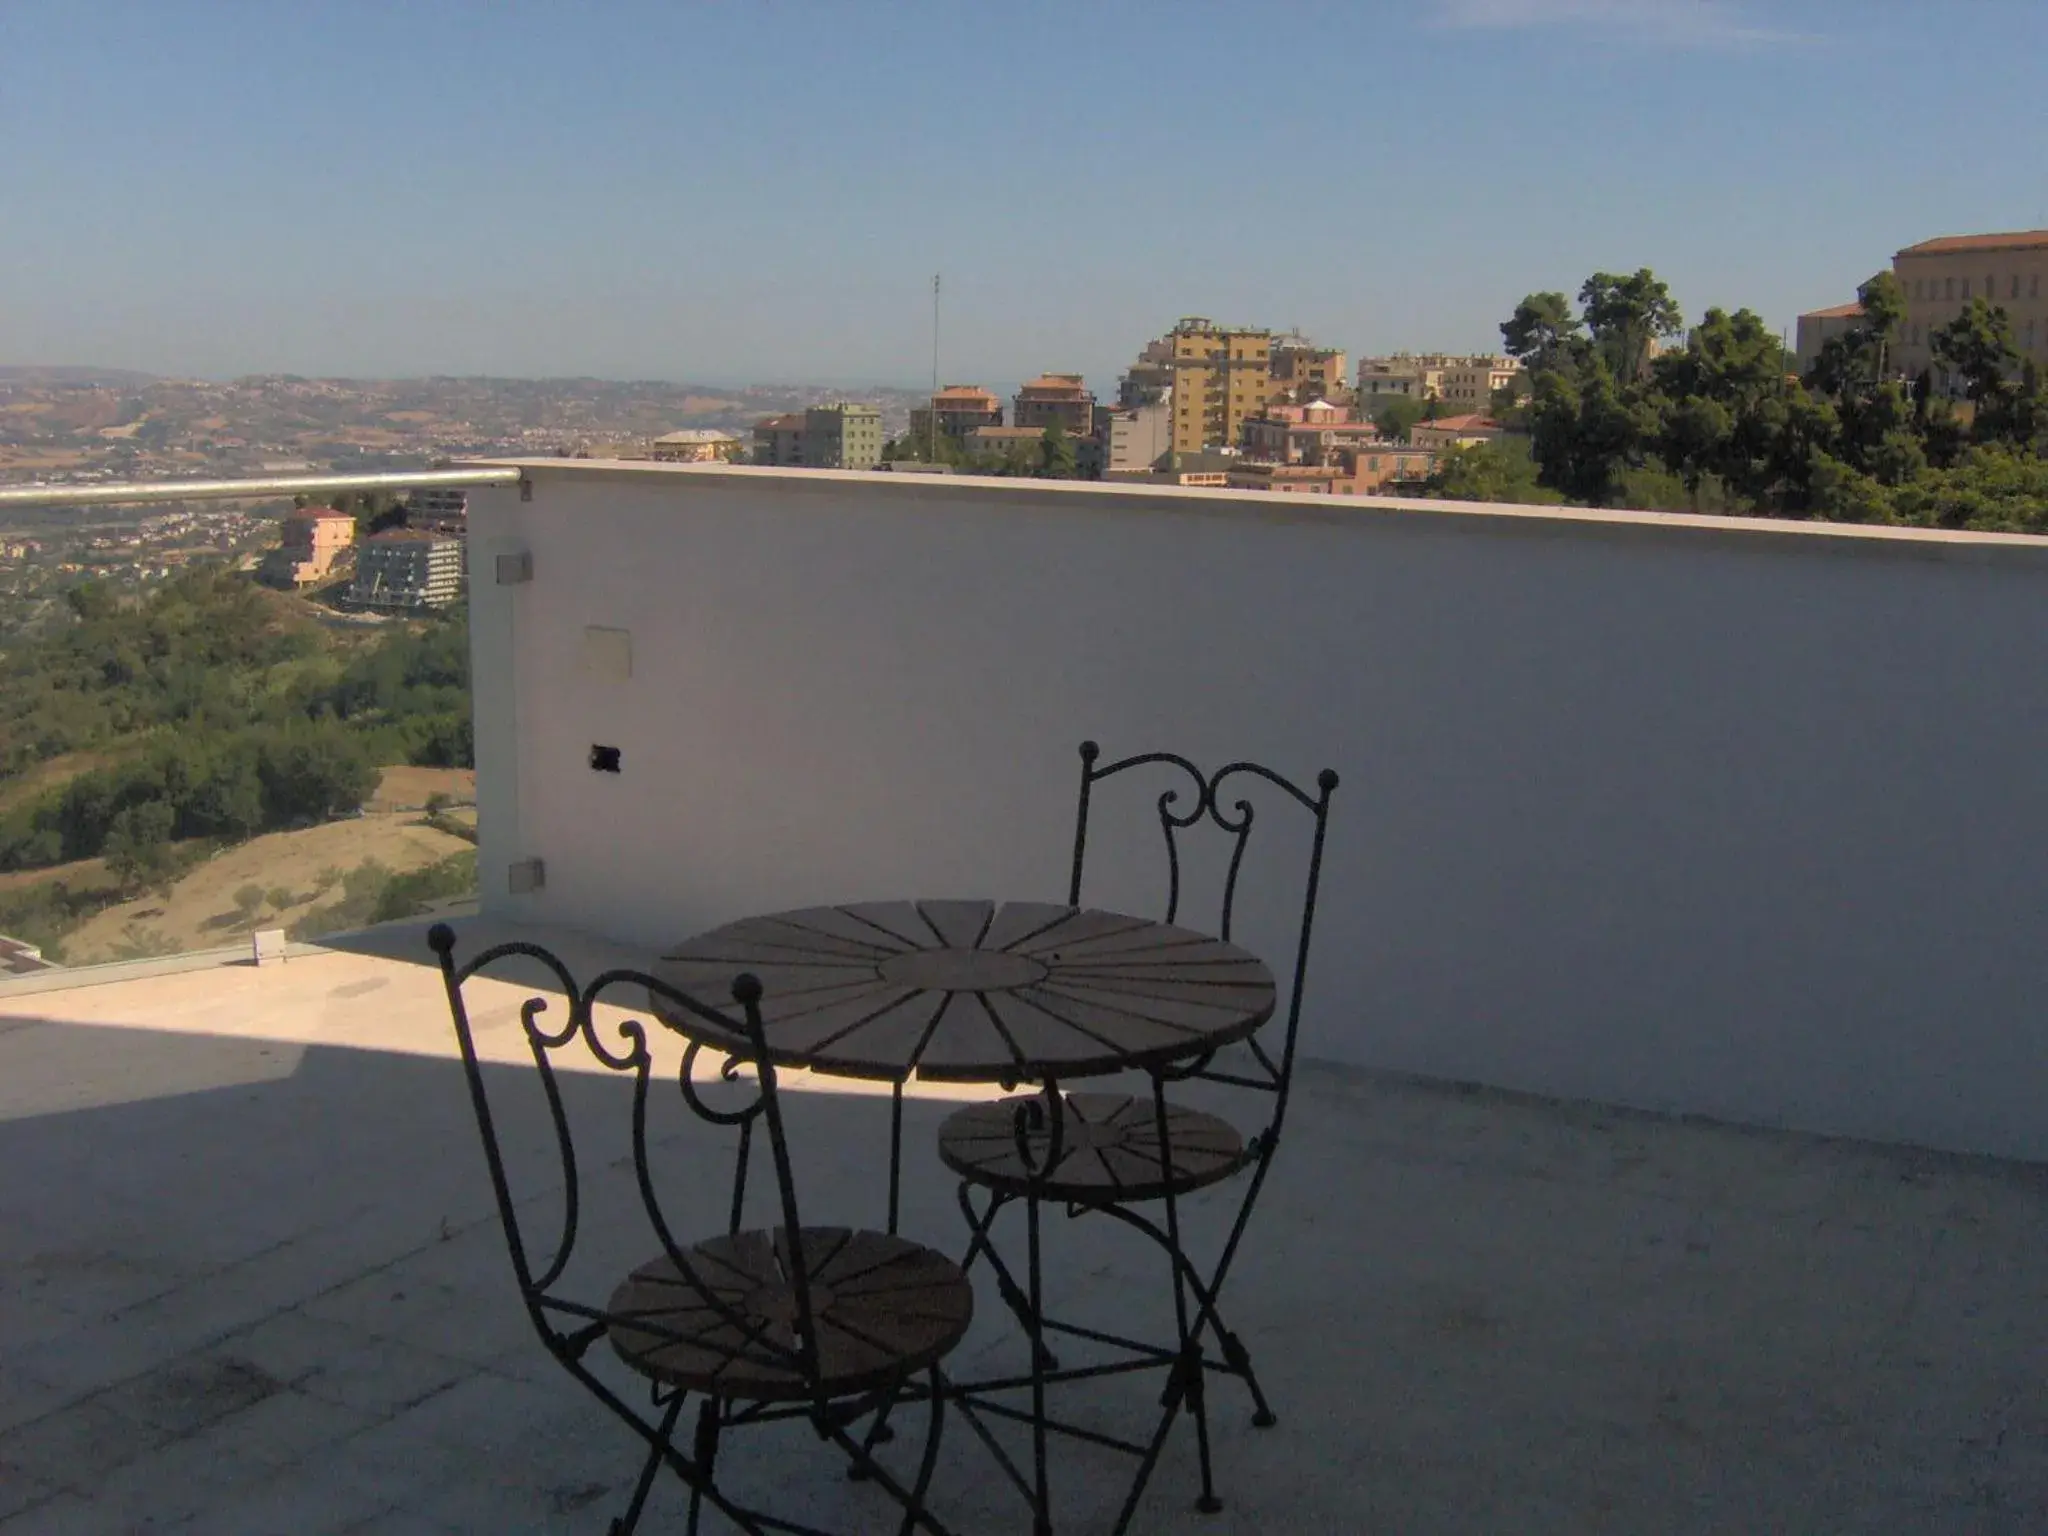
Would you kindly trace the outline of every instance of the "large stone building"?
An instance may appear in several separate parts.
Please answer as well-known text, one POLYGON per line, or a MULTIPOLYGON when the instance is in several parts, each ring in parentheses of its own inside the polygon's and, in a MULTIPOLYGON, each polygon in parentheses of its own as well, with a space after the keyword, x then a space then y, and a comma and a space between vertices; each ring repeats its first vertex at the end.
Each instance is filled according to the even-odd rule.
MULTIPOLYGON (((2048 230, 2029 231, 1934 238, 1899 250, 1894 257, 1894 274, 1905 302, 1906 315, 1895 367, 1909 376, 1934 367, 1930 335, 1954 319, 1973 298, 1983 298, 2007 311, 2015 343, 2025 358, 2048 367, 2048 230)), ((1937 371, 1936 384, 1945 383, 1937 371)))
POLYGON ((1042 431, 1057 423, 1069 437, 1086 437, 1094 432, 1095 396, 1086 389, 1082 374, 1043 374, 1021 387, 1013 399, 1012 424, 1019 428, 1033 428, 1042 431))
POLYGON ((1843 334, 1860 322, 1863 312, 1859 302, 1843 304, 1800 314, 1796 320, 1795 347, 1796 366, 1802 376, 1811 368, 1828 341, 1843 334))

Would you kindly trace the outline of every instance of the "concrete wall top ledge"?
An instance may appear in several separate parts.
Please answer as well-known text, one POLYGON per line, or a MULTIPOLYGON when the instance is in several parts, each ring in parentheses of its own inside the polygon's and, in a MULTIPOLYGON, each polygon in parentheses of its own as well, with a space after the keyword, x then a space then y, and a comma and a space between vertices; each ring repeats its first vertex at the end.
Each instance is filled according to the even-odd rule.
POLYGON ((542 457, 464 460, 461 467, 513 467, 524 471, 542 497, 541 483, 554 476, 639 482, 644 488, 666 479, 678 489, 703 483, 786 495, 867 493, 907 501, 1062 503, 1071 509, 1108 503, 1123 508, 1369 530, 1393 524, 1468 533, 1634 540, 1678 539, 1794 554, 1877 555, 1927 561, 2034 566, 2048 564, 2048 537, 1824 522, 1386 497, 1309 497, 1286 493, 955 475, 896 475, 880 472, 542 457))

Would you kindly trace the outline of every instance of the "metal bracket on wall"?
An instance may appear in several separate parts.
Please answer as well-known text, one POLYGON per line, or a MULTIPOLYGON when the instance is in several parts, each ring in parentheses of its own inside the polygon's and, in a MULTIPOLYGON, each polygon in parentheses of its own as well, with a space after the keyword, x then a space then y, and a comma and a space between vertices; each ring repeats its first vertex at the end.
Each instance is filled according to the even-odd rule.
POLYGON ((534 498, 534 485, 530 477, 522 474, 517 482, 521 502, 526 503, 532 502, 534 498))
POLYGON ((498 585, 515 585, 533 581, 533 560, 531 552, 524 550, 511 553, 500 553, 495 558, 495 580, 498 585))
POLYGON ((544 888, 545 882, 544 860, 536 857, 510 863, 508 867, 508 887, 510 894, 517 895, 531 894, 544 888))

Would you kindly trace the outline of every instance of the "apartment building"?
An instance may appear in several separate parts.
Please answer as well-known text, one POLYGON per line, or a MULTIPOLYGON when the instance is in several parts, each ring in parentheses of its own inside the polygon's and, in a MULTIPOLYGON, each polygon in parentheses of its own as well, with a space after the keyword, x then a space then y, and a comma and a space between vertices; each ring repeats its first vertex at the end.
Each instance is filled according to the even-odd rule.
POLYGON ((1799 314, 1796 319, 1795 350, 1797 370, 1802 376, 1812 367, 1826 343, 1850 330, 1861 321, 1863 311, 1859 301, 1799 314))
POLYGON ((1479 410, 1490 406, 1495 392, 1516 382, 1523 370, 1520 361, 1503 355, 1401 354, 1360 360, 1355 404, 1366 414, 1387 398, 1441 399, 1479 410))
POLYGON ((1493 353, 1450 358, 1442 374, 1439 399, 1464 406, 1476 413, 1490 409, 1495 393, 1516 383, 1523 371, 1523 365, 1515 358, 1493 353))
POLYGON ((2048 230, 1940 237, 1901 249, 1895 254, 1893 271, 1906 304, 1906 316, 1897 351, 1896 369, 1911 376, 1932 367, 1931 334, 1954 319, 1973 298, 1982 298, 2006 310, 2019 351, 2037 364, 2048 366, 2048 230))
POLYGON ((1337 451, 1379 441, 1378 428, 1369 420, 1358 420, 1351 408, 1319 400, 1303 405, 1274 405, 1243 423, 1239 444, 1245 459, 1277 464, 1318 466, 1335 463, 1337 451))
POLYGON ((743 444, 735 434, 715 429, 683 429, 655 438, 650 445, 650 457, 657 462, 696 463, 737 461, 743 450, 743 444))
POLYGON ((825 406, 808 408, 803 415, 803 459, 812 467, 859 470, 872 469, 880 463, 883 440, 880 408, 870 405, 840 402, 825 406))
POLYGON ((1150 472, 1171 452, 1172 410, 1170 395, 1165 400, 1131 407, 1106 407, 1100 412, 1099 433, 1103 441, 1101 477, 1150 472))
POLYGON ((1230 488, 1260 490, 1289 494, 1336 495, 1364 495, 1383 494, 1417 487, 1433 470, 1438 456, 1433 450, 1384 444, 1374 447, 1346 447, 1337 451, 1327 462, 1317 465, 1252 462, 1237 463, 1225 472, 1224 483, 1230 488))
POLYGON ((1118 406, 1132 408, 1159 404, 1169 398, 1173 383, 1173 348, 1170 340, 1163 338, 1149 342, 1119 382, 1118 406))
POLYGON ((355 542, 356 524, 353 515, 326 507, 301 509, 284 518, 280 526, 281 541, 278 549, 267 554, 258 571, 259 578, 267 584, 288 589, 309 586, 329 575, 342 555, 355 542))
POLYGON ((1022 386, 1013 399, 1012 423, 1018 428, 1034 428, 1040 431, 1057 424, 1071 437, 1087 437, 1095 430, 1095 397, 1086 387, 1082 374, 1044 374, 1022 386))
POLYGON ((752 430, 753 442, 753 462, 760 466, 795 467, 804 465, 804 412, 778 414, 756 422, 752 430))
POLYGON ((413 529, 466 536, 467 526, 467 491, 457 487, 436 486, 416 488, 408 494, 406 509, 406 526, 413 529))
POLYGON ((1439 449, 1450 446, 1468 446, 1497 442, 1505 435, 1505 428, 1500 422, 1482 414, 1466 413, 1416 423, 1409 431, 1410 442, 1415 446, 1439 449))
POLYGON ((948 384, 931 396, 928 406, 910 411, 909 436, 915 442, 928 442, 933 432, 960 441, 976 428, 1002 425, 1003 410, 999 396, 979 386, 948 384))
POLYGON ((760 465, 846 469, 873 469, 880 464, 883 442, 880 409, 871 405, 841 402, 766 418, 753 427, 753 462, 760 465))
POLYGON ((413 529, 391 529, 368 538, 360 547, 349 600, 365 607, 397 610, 442 608, 457 602, 464 592, 466 572, 465 539, 413 529))
POLYGON ((1347 371, 1347 354, 1341 349, 1322 348, 1299 331, 1273 338, 1270 355, 1270 374, 1282 400, 1298 404, 1319 400, 1347 403, 1350 396, 1347 371))
POLYGON ((1204 317, 1184 317, 1168 334, 1173 412, 1172 449, 1177 454, 1236 444, 1244 421, 1272 404, 1277 390, 1271 375, 1271 332, 1265 329, 1221 326, 1204 317))
POLYGON ((970 454, 987 453, 1003 455, 1020 448, 1036 453, 1043 441, 1045 428, 1041 427, 1012 426, 995 425, 972 428, 962 440, 962 445, 970 454))

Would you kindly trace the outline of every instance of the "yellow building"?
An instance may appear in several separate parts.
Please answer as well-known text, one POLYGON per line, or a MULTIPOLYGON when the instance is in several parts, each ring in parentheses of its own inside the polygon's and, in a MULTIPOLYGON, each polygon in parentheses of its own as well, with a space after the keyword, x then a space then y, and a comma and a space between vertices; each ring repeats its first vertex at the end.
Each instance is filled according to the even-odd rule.
POLYGON ((1490 408, 1495 392, 1516 382, 1522 376, 1522 363, 1511 357, 1489 354, 1466 355, 1397 353, 1390 356, 1360 359, 1356 402, 1362 413, 1370 415, 1376 406, 1390 398, 1441 399, 1480 413, 1490 408))
POLYGON ((1340 405, 1349 403, 1350 394, 1347 376, 1347 354, 1341 349, 1323 348, 1298 331, 1272 338, 1270 372, 1275 383, 1283 393, 1279 399, 1301 405, 1320 400, 1340 405))
POLYGON ((2048 367, 2048 272, 2048 230, 1936 238, 1902 249, 1895 254, 1894 271, 1907 307, 1896 367, 1911 376, 1933 366, 1930 335, 1954 319, 1974 297, 1985 299, 2007 311, 2015 342, 2023 356, 2048 367))
POLYGON ((1222 327, 1201 316, 1180 319, 1166 339, 1171 348, 1172 452, 1184 453, 1236 444, 1242 423, 1272 402, 1280 388, 1271 376, 1271 333, 1264 329, 1222 327))

